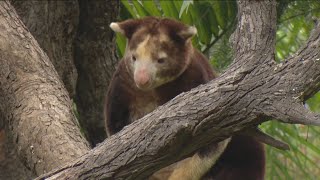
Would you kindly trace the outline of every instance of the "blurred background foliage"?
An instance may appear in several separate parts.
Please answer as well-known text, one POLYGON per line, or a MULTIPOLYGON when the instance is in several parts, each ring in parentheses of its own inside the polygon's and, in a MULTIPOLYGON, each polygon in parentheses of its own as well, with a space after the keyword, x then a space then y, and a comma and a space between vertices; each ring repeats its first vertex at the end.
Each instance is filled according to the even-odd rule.
MULTIPOLYGON (((140 18, 146 16, 157 16, 174 18, 187 24, 196 26, 198 33, 193 39, 194 46, 203 52, 209 58, 212 66, 221 73, 232 62, 232 49, 229 43, 229 38, 236 26, 237 4, 235 0, 218 1, 208 0, 203 0, 199 1, 193 0, 121 0, 121 9, 119 21, 131 18, 140 18)), ((292 151, 283 151, 267 146, 266 150, 267 154, 267 166, 266 179, 319 179, 320 175, 320 128, 309 126, 282 124, 275 121, 269 121, 260 126, 263 130, 274 137, 288 143, 292 151)), ((275 61, 279 62, 292 55, 302 46, 303 46, 315 24, 315 19, 320 17, 320 1, 305 1, 279 0, 277 8, 278 19, 277 22, 275 61)), ((305 107, 310 109, 316 112, 320 112, 320 91, 306 102, 305 107)), ((117 34, 118 56, 122 56, 125 48, 126 40, 123 36, 117 34)))

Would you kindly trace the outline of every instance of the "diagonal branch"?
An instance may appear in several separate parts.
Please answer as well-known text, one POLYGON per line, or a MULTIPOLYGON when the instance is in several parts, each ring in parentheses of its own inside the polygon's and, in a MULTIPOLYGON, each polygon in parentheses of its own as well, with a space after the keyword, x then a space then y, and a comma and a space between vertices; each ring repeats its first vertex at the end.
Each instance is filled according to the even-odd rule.
POLYGON ((295 56, 288 58, 285 62, 280 64, 277 68, 278 72, 283 70, 286 71, 287 76, 283 78, 282 82, 283 81, 290 81, 290 86, 288 86, 286 90, 289 95, 295 98, 300 100, 302 102, 309 98, 313 95, 320 90, 320 85, 319 81, 320 75, 320 21, 315 26, 315 27, 304 47, 303 47, 297 52, 295 56))

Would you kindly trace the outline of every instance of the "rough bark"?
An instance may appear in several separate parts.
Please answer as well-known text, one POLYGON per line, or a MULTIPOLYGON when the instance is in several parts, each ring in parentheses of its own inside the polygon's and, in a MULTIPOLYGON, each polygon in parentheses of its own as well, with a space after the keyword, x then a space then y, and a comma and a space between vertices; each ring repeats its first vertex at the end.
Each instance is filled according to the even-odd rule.
MULTIPOLYGON (((85 155, 61 169, 54 171, 39 178, 50 177, 49 179, 144 179, 157 170, 179 160, 211 142, 219 141, 236 133, 246 132, 250 129, 272 117, 282 122, 291 123, 320 125, 320 116, 310 112, 303 107, 303 100, 320 90, 320 25, 317 25, 306 45, 293 57, 279 64, 275 64, 274 57, 275 31, 276 25, 276 1, 239 1, 238 26, 232 39, 236 56, 233 64, 218 78, 207 84, 180 95, 139 120, 127 126, 123 130, 107 139, 101 144, 85 155)), ((267 139, 257 131, 250 131, 271 144, 275 144, 273 140, 267 139)))
POLYGON ((25 24, 52 61, 60 77, 63 81, 68 91, 71 98, 75 98, 78 108, 80 122, 85 133, 92 144, 105 140, 104 123, 102 115, 104 98, 107 87, 117 61, 115 54, 115 45, 112 32, 108 27, 111 21, 117 18, 119 7, 119 2, 107 0, 101 1, 74 0, 70 1, 19 1, 13 0, 11 1, 25 24), (79 69, 79 79, 77 80, 77 69, 79 69), (77 67, 75 68, 74 61, 77 67))
POLYGON ((12 141, 8 140, 8 139, 5 134, 5 130, 0 130, 0 179, 3 180, 18 180, 16 179, 23 180, 29 180, 35 177, 36 177, 30 170, 25 167, 19 159, 16 152, 12 141))
POLYGON ((113 32, 109 27, 109 24, 117 18, 119 9, 119 1, 109 0, 99 0, 95 1, 89 0, 79 0, 80 12, 80 19, 75 45, 75 63, 78 70, 78 75, 76 99, 77 108, 80 115, 80 124, 88 130, 87 135, 90 141, 93 145, 104 140, 106 136, 105 132, 103 116, 103 106, 106 92, 108 85, 117 63, 116 53, 115 49, 116 49, 113 32))
POLYGON ((89 150, 88 144, 81 134, 75 117, 72 111, 72 104, 65 88, 48 57, 39 46, 37 42, 30 33, 19 18, 16 12, 8 1, 0 1, 0 103, 0 108, 1 120, 5 126, 6 134, 17 150, 19 157, 26 166, 38 175, 47 172, 68 162, 82 155, 89 150))
POLYGON ((40 46, 46 53, 53 64, 68 91, 71 98, 74 97, 77 78, 77 71, 74 64, 73 51, 73 43, 76 33, 79 17, 79 8, 77 0, 59 1, 31 1, 11 0, 12 4, 15 8, 18 14, 31 33, 38 42, 40 46))

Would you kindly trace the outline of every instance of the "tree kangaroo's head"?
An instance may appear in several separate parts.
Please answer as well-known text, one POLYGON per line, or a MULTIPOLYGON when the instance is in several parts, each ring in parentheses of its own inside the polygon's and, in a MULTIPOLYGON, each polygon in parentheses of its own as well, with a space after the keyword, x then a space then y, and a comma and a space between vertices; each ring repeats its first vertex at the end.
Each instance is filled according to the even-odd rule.
POLYGON ((186 25, 180 22, 171 19, 151 17, 147 17, 142 19, 132 19, 121 22, 111 23, 110 26, 114 31, 122 34, 127 37, 128 40, 126 50, 124 56, 124 60, 129 73, 131 73, 135 83, 138 88, 144 90, 148 90, 156 88, 175 79, 181 75, 190 63, 193 50, 191 42, 191 37, 195 35, 197 31, 195 27, 186 25))

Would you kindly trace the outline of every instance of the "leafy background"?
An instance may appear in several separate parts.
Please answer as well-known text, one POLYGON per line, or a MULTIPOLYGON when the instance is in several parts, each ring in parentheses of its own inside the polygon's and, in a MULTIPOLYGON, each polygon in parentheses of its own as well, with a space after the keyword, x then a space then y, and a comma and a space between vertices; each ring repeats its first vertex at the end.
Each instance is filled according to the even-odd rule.
MULTIPOLYGON (((211 64, 217 71, 222 72, 232 62, 232 50, 229 43, 229 39, 236 25, 237 5, 235 0, 220 1, 204 0, 200 1, 186 0, 178 0, 174 1, 164 0, 121 0, 121 10, 119 20, 124 20, 130 18, 140 18, 146 16, 158 16, 174 18, 187 24, 196 26, 198 33, 193 39, 194 46, 202 51, 209 59, 211 64)), ((260 125, 263 130, 274 137, 288 143, 292 151, 283 151, 267 146, 266 145, 267 160, 266 179, 317 179, 320 175, 320 127, 282 124, 275 121, 270 121, 260 125)), ((276 38, 276 61, 280 62, 284 59, 294 54, 306 41, 315 24, 315 19, 320 17, 320 1, 302 1, 282 0, 278 1, 277 10, 278 16, 276 38)), ((320 112, 320 91, 306 102, 305 107, 310 109, 316 112, 320 112)), ((126 39, 117 33, 117 40, 118 52, 121 57, 124 52, 126 39)))

